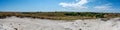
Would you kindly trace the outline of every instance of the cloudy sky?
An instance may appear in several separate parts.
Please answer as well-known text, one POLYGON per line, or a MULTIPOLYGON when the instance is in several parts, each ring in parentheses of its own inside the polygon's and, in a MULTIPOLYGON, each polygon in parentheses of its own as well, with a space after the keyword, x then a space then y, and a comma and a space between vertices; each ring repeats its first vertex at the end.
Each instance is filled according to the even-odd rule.
POLYGON ((0 11, 9 11, 22 12, 37 12, 35 11, 39 12, 41 11, 44 12, 48 12, 61 11, 74 12, 119 12, 120 14, 120 0, 0 0, 0 11))

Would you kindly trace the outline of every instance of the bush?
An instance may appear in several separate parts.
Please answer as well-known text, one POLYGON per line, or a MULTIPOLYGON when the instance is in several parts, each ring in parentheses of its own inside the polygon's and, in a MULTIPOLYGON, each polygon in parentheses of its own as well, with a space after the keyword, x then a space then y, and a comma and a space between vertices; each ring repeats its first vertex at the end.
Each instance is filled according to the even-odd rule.
POLYGON ((80 14, 78 13, 72 12, 70 13, 71 12, 67 13, 64 15, 69 16, 78 16, 80 14))

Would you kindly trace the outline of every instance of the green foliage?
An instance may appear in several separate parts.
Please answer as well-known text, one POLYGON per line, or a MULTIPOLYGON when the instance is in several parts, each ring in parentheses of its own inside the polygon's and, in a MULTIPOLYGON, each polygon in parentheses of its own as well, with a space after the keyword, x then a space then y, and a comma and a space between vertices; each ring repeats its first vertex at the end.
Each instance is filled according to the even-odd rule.
POLYGON ((104 15, 106 14, 100 13, 88 13, 90 12, 82 13, 78 12, 74 13, 76 12, 70 12, 72 13, 67 13, 64 15, 69 16, 79 16, 90 17, 102 18, 104 18, 104 15))
POLYGON ((65 14, 67 16, 78 16, 79 14, 74 12, 70 12, 65 14))
POLYGON ((85 12, 0 12, 0 16, 1 18, 4 17, 8 16, 6 17, 11 16, 24 17, 38 18, 45 19, 49 19, 62 20, 72 20, 75 19, 73 20, 77 19, 81 19, 94 18, 105 18, 104 15, 106 15, 106 17, 120 17, 120 14, 116 13, 118 14, 112 13, 99 13, 85 12), (109 14, 111 15, 108 15, 109 14))
POLYGON ((96 14, 95 16, 98 18, 104 18, 104 14, 96 14))

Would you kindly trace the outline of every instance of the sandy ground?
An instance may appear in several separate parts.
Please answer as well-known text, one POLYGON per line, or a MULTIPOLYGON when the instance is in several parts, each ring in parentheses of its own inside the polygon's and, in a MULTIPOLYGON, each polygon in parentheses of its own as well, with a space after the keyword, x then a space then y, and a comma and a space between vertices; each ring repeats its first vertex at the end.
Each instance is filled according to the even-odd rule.
POLYGON ((120 30, 120 18, 114 18, 107 21, 103 21, 100 19, 96 19, 82 20, 68 21, 62 21, 58 20, 60 21, 56 20, 51 20, 43 19, 39 19, 25 18, 20 18, 14 17, 10 17, 5 19, 0 19, 0 30, 120 30))

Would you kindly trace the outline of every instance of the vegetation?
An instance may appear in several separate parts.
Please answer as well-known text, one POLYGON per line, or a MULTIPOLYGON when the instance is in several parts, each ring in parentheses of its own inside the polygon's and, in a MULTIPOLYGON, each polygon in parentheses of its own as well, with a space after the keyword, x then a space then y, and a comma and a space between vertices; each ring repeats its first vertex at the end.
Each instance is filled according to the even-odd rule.
POLYGON ((23 18, 24 17, 29 17, 34 18, 47 19, 60 20, 72 20, 81 19, 85 19, 98 18, 109 18, 120 17, 120 14, 118 13, 100 13, 86 12, 0 12, 0 18, 2 18, 14 16, 23 18))

